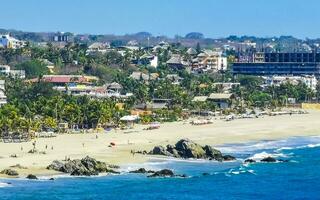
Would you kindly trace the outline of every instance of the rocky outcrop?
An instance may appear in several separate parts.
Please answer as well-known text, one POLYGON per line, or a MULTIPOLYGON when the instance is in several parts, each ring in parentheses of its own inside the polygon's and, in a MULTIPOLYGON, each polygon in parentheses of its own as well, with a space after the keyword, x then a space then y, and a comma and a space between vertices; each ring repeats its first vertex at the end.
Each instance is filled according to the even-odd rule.
POLYGON ((187 176, 188 175, 182 174, 183 175, 178 175, 174 174, 174 172, 172 170, 168 169, 164 169, 159 171, 147 170, 144 168, 139 168, 139 169, 131 171, 129 173, 146 174, 150 174, 146 177, 151 178, 160 177, 164 178, 173 177, 177 177, 186 178, 187 176))
POLYGON ((38 179, 37 176, 33 175, 34 174, 30 174, 25 178, 32 180, 37 180, 38 179))
POLYGON ((256 161, 252 159, 247 159, 243 162, 248 163, 255 163, 256 161))
POLYGON ((128 172, 131 173, 135 173, 144 174, 151 173, 155 173, 155 171, 151 170, 147 170, 144 168, 139 168, 139 169, 128 172))
POLYGON ((55 160, 46 169, 58 171, 65 173, 67 173, 73 176, 90 176, 97 175, 100 173, 119 173, 113 170, 114 166, 110 166, 103 162, 97 160, 88 156, 84 158, 80 160, 80 159, 71 160, 63 162, 55 160))
POLYGON ((236 160, 236 158, 230 155, 224 155, 223 157, 223 161, 231 161, 236 160))
POLYGON ((151 177, 149 178, 153 177, 173 177, 175 176, 172 170, 166 169, 162 169, 164 170, 157 171, 147 177, 151 177))
POLYGON ((236 159, 232 156, 228 155, 222 155, 222 154, 219 150, 215 149, 210 146, 206 145, 207 146, 202 146, 190 140, 186 139, 183 139, 179 141, 174 145, 168 145, 165 147, 161 146, 157 146, 153 148, 154 149, 148 153, 152 155, 157 155, 170 156, 172 157, 188 159, 188 158, 203 159, 207 159, 221 161, 229 161, 234 160, 236 159))
POLYGON ((199 159, 200 158, 206 158, 207 156, 206 152, 202 146, 190 140, 181 140, 176 143, 175 148, 178 152, 181 157, 184 158, 195 158, 199 159))
MULTIPOLYGON (((275 162, 289 162, 289 160, 278 159, 278 161, 276 158, 272 157, 268 156, 270 157, 266 157, 260 160, 260 162, 274 163, 275 162)), ((247 159, 243 162, 248 163, 254 163, 258 161, 248 158, 250 159, 247 159)))
POLYGON ((174 174, 174 172, 172 170, 168 169, 162 169, 164 170, 157 171, 146 177, 151 178, 170 178, 174 177, 183 178, 187 178, 188 176, 184 174, 180 175, 174 174))
POLYGON ((271 157, 267 157, 262 159, 261 158, 261 162, 276 162, 277 160, 275 158, 271 157))
POLYGON ((18 176, 19 175, 17 171, 15 170, 9 169, 5 169, 1 171, 0 174, 4 174, 8 176, 18 176))
POLYGON ((47 165, 47 169, 50 170, 58 171, 62 171, 63 166, 64 168, 64 163, 61 162, 57 160, 54 160, 48 167, 47 165))

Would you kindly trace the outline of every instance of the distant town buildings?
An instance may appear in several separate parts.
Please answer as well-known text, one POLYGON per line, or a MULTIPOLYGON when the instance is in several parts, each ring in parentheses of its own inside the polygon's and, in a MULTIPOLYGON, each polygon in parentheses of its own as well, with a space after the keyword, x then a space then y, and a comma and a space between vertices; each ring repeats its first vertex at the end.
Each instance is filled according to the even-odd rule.
POLYGON ((307 76, 276 76, 262 77, 264 80, 265 85, 270 86, 274 85, 275 86, 279 86, 282 84, 289 83, 293 85, 298 85, 296 84, 302 83, 306 85, 306 86, 314 91, 316 91, 318 82, 315 76, 311 76, 305 75, 307 76))
POLYGON ((25 41, 22 41, 12 37, 8 34, 4 35, 0 35, 0 49, 1 47, 3 48, 18 49, 23 47, 27 44, 26 43, 25 41))
POLYGON ((0 65, 0 73, 5 75, 8 76, 14 77, 17 78, 24 79, 26 77, 25 74, 25 70, 11 70, 11 67, 8 65, 0 65))

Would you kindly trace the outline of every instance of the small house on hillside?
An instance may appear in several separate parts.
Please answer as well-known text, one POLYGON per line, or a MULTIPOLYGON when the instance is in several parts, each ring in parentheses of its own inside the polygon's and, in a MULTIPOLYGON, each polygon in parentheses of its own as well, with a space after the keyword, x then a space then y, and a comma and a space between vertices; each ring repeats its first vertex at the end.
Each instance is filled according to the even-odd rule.
POLYGON ((182 57, 179 55, 172 55, 172 57, 165 63, 169 66, 168 67, 173 69, 180 70, 184 69, 187 65, 187 63, 183 61, 182 57))

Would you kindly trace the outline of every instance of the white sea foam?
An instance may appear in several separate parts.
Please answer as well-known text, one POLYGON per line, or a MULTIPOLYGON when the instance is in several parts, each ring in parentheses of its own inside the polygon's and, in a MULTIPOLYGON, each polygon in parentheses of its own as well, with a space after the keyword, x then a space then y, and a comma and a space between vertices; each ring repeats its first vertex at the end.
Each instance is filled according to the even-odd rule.
POLYGON ((320 143, 318 144, 310 144, 306 146, 309 148, 311 148, 320 147, 320 143))
POLYGON ((249 159, 257 160, 259 161, 265 158, 270 157, 278 158, 279 157, 285 158, 289 156, 288 155, 280 153, 268 153, 264 151, 264 152, 254 154, 254 155, 248 158, 249 159))
POLYGON ((0 182, 0 188, 11 187, 12 187, 12 185, 7 183, 4 183, 0 182))
POLYGON ((320 136, 311 136, 307 137, 293 137, 285 139, 280 140, 264 141, 260 141, 255 143, 251 142, 244 144, 229 144, 221 146, 216 147, 224 153, 243 154, 250 154, 255 153, 261 151, 268 151, 272 150, 277 153, 288 150, 304 148, 311 148, 320 147, 320 136))

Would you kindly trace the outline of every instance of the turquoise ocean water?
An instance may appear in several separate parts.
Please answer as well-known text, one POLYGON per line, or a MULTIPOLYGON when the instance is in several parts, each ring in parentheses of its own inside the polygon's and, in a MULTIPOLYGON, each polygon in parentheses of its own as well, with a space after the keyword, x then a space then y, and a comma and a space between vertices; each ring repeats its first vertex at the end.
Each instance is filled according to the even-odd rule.
POLYGON ((123 174, 117 175, 85 178, 73 177, 58 177, 53 181, 49 181, 47 176, 37 181, 6 179, 0 180, 0 199, 43 199, 47 200, 70 199, 102 199, 133 200, 154 199, 158 200, 167 199, 235 199, 320 199, 320 137, 296 137, 290 139, 275 141, 262 141, 257 143, 237 144, 231 144, 219 147, 223 152, 232 154, 239 158, 236 162, 219 163, 215 162, 190 160, 184 161, 172 159, 166 160, 157 159, 143 164, 122 166, 123 174), (150 169, 160 169, 167 168, 172 169, 179 174, 187 174, 190 178, 148 178, 144 175, 128 174, 127 170, 143 167, 150 169), (257 163, 249 165, 243 164, 243 160, 250 157, 258 159, 268 155, 290 160, 289 162, 281 163, 257 163), (210 175, 202 175, 206 172, 210 175))

